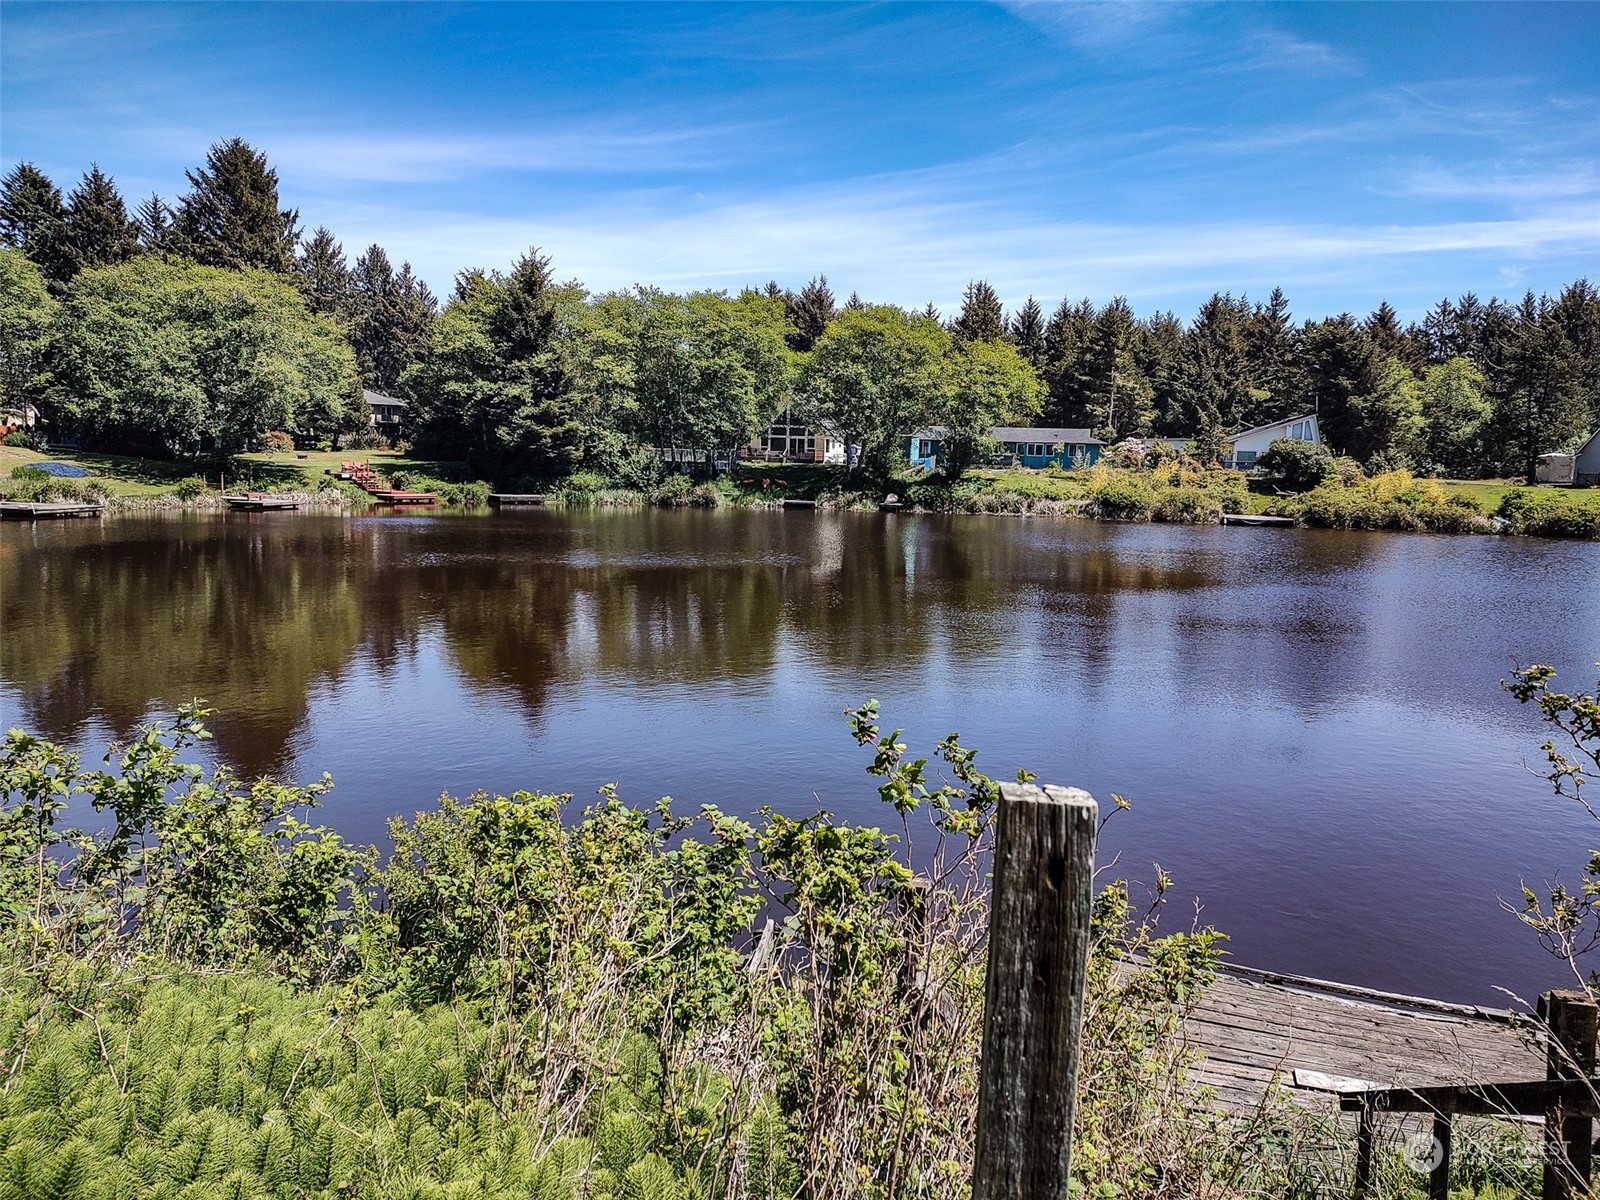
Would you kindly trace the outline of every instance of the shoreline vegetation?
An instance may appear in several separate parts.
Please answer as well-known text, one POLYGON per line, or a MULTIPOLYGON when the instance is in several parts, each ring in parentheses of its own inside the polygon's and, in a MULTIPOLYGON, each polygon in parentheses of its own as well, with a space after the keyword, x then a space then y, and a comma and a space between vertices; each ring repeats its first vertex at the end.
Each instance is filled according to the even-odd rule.
MULTIPOLYGON (((877 510, 887 495, 897 496, 907 512, 1090 518, 1115 521, 1215 524, 1227 513, 1286 517, 1311 528, 1600 538, 1600 495, 1503 481, 1440 481, 1397 470, 1370 477, 1358 472, 1335 474, 1310 490, 1284 495, 1273 480, 1175 461, 1151 466, 1123 467, 1105 464, 1078 470, 972 470, 955 482, 933 473, 902 472, 885 487, 854 486, 842 468, 815 464, 743 463, 727 477, 706 483, 673 474, 651 489, 621 486, 595 473, 576 472, 545 492, 549 507, 777 507, 790 498, 813 502, 819 509, 877 510)), ((231 472, 190 476, 188 464, 69 452, 51 455, 13 447, 0 447, 0 497, 25 500, 102 500, 111 513, 224 509, 218 484, 288 496, 312 511, 361 511, 373 503, 360 489, 324 473, 346 461, 369 461, 396 487, 436 492, 444 510, 481 510, 488 502, 490 483, 472 478, 465 464, 433 463, 390 451, 255 454, 234 459, 231 472), (65 463, 91 472, 87 477, 49 477, 33 465, 41 462, 65 463)))
POLYGON ((395 488, 436 491, 447 505, 476 507, 490 490, 549 493, 557 503, 704 506, 767 503, 782 495, 831 507, 875 507, 892 493, 913 511, 1063 515, 1199 523, 1244 511, 1316 527, 1597 536, 1600 500, 1492 482, 1557 476, 1567 458, 1576 484, 1594 481, 1584 449, 1600 426, 1600 289, 1580 278, 1553 295, 1443 300, 1409 324, 1385 301, 1370 313, 1295 318, 1281 288, 1261 300, 1218 291, 1191 316, 1135 313, 1126 299, 1006 302, 986 279, 971 279, 955 312, 837 295, 822 274, 805 283, 677 293, 643 283, 602 293, 561 277, 536 246, 505 267, 467 266, 443 299, 375 244, 353 259, 326 226, 304 232, 264 154, 235 137, 215 143, 180 197, 151 196, 131 212, 112 179, 93 165, 68 193, 30 162, 0 177, 0 420, 8 450, 68 443, 99 453, 98 477, 75 483, 0 470, 0 485, 15 494, 105 495, 113 508, 206 504, 207 479, 248 479, 251 488, 315 493, 317 504, 339 505, 319 465, 393 444, 386 467, 395 488), (1073 472, 991 471, 1003 428, 1053 430, 1056 461, 1074 445, 1073 472), (1262 478, 1231 475, 1229 435, 1316 415, 1316 441, 1277 441, 1251 460, 1262 478), (777 461, 704 483, 684 478, 759 447, 762 457, 847 459, 839 475, 777 461), (909 442, 937 442, 937 476, 909 472, 909 442))
MULTIPOLYGON (((250 782, 189 760, 208 735, 199 702, 112 751, 105 771, 85 770, 69 749, 13 730, 0 747, 0 920, 11 926, 0 954, 0 1187, 6 1195, 71 1200, 108 1196, 447 1200, 484 1194, 523 1200, 958 1200, 969 1195, 984 992, 988 871, 998 787, 954 733, 919 760, 868 704, 846 716, 884 809, 882 827, 762 811, 751 823, 708 807, 684 817, 667 800, 632 809, 609 787, 581 809, 569 794, 451 797, 390 825, 391 852, 351 844, 313 817, 332 783, 250 782), (102 826, 89 832, 65 825, 69 810, 102 826)), ((1222 960, 1224 935, 1198 923, 1172 933, 1157 927, 1168 879, 1159 872, 1152 892, 1108 877, 1094 903, 1073 1156, 1074 1194, 1111 1200, 1274 1200, 1347 1191, 1352 1141, 1336 1120, 1271 1097, 1252 1112, 1225 1112, 1188 1075, 1196 1056, 1181 1029, 1222 960)), ((1514 1130, 1462 1124, 1455 1195, 1501 1200, 1537 1191, 1537 1169, 1514 1130)), ((1382 1196, 1420 1200, 1425 1185, 1396 1136, 1380 1148, 1382 1196)))

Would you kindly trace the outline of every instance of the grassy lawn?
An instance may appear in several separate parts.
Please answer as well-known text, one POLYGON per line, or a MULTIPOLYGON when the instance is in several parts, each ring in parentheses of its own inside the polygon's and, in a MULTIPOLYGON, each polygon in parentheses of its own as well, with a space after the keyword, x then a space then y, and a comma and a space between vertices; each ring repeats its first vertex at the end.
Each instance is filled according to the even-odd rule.
POLYGON ((216 466, 161 459, 64 450, 44 454, 15 447, 0 446, 0 478, 8 478, 16 467, 42 462, 60 462, 83 466, 115 496, 154 496, 169 493, 180 480, 201 474, 213 489, 224 483, 261 489, 294 490, 314 489, 327 470, 337 471, 342 462, 367 461, 380 472, 407 470, 434 476, 445 476, 452 466, 384 450, 305 453, 304 457, 294 453, 259 453, 240 456, 226 473, 220 474, 216 466))
POLYGON ((417 458, 391 450, 342 450, 344 451, 268 452, 245 454, 235 459, 235 470, 246 471, 253 486, 288 490, 312 488, 330 471, 337 472, 343 463, 358 462, 368 463, 380 473, 404 470, 441 478, 457 478, 461 473, 461 466, 417 458))
MULTIPOLYGON (((112 495, 153 496, 169 492, 179 480, 200 473, 193 464, 77 451, 59 451, 43 454, 15 447, 0 446, 0 477, 9 477, 16 467, 41 462, 59 462, 82 466, 103 483, 112 495)), ((214 472, 211 478, 214 487, 216 480, 214 472)))

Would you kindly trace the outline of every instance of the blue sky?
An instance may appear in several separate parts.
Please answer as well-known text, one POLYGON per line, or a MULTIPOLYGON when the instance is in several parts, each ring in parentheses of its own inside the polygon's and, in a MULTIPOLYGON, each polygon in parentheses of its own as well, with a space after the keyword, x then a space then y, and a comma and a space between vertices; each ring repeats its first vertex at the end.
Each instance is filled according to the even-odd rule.
POLYGON ((1008 301, 1126 295, 1141 313, 1169 307, 1186 316, 1213 289, 1261 295, 1281 283, 1299 316, 1370 309, 1383 297, 1412 317, 1446 294, 1514 295, 1600 274, 1600 5, 936 4, 834 5, 34 4, 0 3, 0 163, 32 160, 65 186, 96 160, 130 196, 177 193, 211 141, 238 134, 268 153, 307 228, 327 223, 352 251, 377 240, 444 293, 459 268, 506 266, 530 244, 552 254, 558 273, 602 290, 644 281, 674 288, 800 282, 825 272, 841 295, 952 309, 968 279, 987 277, 1008 301))

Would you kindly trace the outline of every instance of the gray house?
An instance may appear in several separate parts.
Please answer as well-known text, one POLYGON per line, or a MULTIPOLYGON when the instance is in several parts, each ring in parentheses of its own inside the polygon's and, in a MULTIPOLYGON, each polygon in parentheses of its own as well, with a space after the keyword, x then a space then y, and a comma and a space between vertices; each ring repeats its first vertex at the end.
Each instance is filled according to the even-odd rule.
POLYGON ((1597 430, 1574 455, 1572 485, 1579 487, 1600 487, 1600 430, 1597 430))
POLYGON ((374 428, 392 439, 400 434, 407 405, 405 401, 363 388, 363 397, 371 411, 371 423, 374 428))

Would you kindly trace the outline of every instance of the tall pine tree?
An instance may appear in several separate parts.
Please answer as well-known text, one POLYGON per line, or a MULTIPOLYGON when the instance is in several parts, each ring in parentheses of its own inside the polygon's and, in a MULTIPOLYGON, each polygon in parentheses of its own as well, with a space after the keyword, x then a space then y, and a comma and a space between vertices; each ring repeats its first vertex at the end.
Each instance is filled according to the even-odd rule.
POLYGON ((300 246, 298 261, 301 289, 312 311, 348 319, 354 293, 352 275, 341 245, 325 226, 320 226, 300 246))
POLYGON ((268 165, 267 158, 238 137, 211 146, 204 169, 186 172, 191 189, 178 203, 174 217, 173 244, 176 251, 201 263, 230 269, 261 268, 287 274, 296 271, 295 249, 299 238, 297 211, 280 209, 277 172, 268 165))
POLYGON ((74 272, 124 262, 140 251, 139 227, 129 216, 123 200, 113 182, 95 164, 67 198, 65 216, 68 248, 74 272))
POLYGON ((965 291, 961 312, 952 324, 951 332, 958 344, 976 341, 997 341, 1005 339, 1006 331, 1002 304, 996 290, 984 280, 970 282, 965 291))
POLYGON ((802 352, 810 351, 837 313, 834 296, 828 284, 826 275, 812 278, 798 293, 789 293, 784 296, 786 314, 791 330, 787 340, 791 349, 802 352))
POLYGON ((1046 353, 1045 324, 1042 308, 1031 294, 1022 307, 1013 315, 1007 331, 1009 338, 1023 356, 1038 371, 1043 369, 1046 353))
POLYGON ((52 289, 59 291, 74 273, 66 222, 66 210, 60 191, 48 177, 30 162, 19 164, 0 181, 0 241, 21 251, 36 264, 52 289))
POLYGON ((350 334, 364 386, 389 395, 395 391, 401 374, 423 349, 437 312, 437 302, 425 284, 414 275, 408 262, 396 273, 384 248, 374 244, 358 260, 352 273, 353 298, 350 334))

